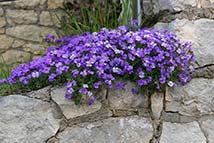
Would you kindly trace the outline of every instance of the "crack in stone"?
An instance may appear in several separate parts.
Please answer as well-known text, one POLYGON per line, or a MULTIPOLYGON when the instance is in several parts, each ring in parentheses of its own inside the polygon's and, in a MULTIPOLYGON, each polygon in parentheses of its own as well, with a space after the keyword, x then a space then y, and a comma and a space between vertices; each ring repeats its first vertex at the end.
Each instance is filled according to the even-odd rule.
POLYGON ((153 131, 153 136, 149 143, 158 143, 160 140, 162 132, 163 124, 163 113, 165 109, 165 105, 166 107, 165 103, 166 99, 165 99, 166 97, 165 96, 166 92, 164 90, 163 98, 163 102, 162 100, 163 104, 163 108, 161 112, 160 117, 161 118, 157 119, 153 116, 152 109, 152 102, 151 97, 150 95, 148 102, 149 100, 149 104, 150 116, 152 121, 153 131))
POLYGON ((205 137, 206 139, 206 143, 209 143, 208 136, 207 134, 203 129, 201 125, 200 121, 197 121, 197 122, 199 125, 201 131, 205 137))

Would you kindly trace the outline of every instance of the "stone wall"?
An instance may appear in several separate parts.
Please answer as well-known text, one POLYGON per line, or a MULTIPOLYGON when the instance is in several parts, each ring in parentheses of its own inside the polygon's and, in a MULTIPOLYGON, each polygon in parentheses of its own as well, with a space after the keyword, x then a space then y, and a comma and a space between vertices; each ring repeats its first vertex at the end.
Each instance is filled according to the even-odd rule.
POLYGON ((63 7, 63 0, 17 0, 10 2, 0 2, 0 53, 4 58, 6 62, 10 64, 16 62, 22 62, 27 61, 36 57, 37 57, 45 52, 47 47, 42 41, 46 34, 56 34, 59 27, 59 21, 58 17, 59 17, 64 13, 59 9, 63 7))
MULTIPOLYGON (((24 142, 31 143, 39 143, 43 142, 52 143, 146 143, 214 143, 214 41, 214 0, 176 0, 143 0, 145 15, 159 15, 159 22, 154 25, 157 30, 167 29, 175 33, 184 41, 192 41, 197 62, 196 71, 192 73, 193 79, 185 86, 172 89, 166 89, 166 93, 156 93, 151 96, 143 95, 133 95, 130 90, 134 85, 128 81, 123 91, 114 89, 108 91, 104 90, 98 93, 98 99, 94 105, 90 106, 85 105, 81 107, 75 106, 73 102, 64 98, 65 91, 65 87, 48 87, 22 95, 13 95, 0 98, 0 142, 5 143, 24 142)), ((15 32, 9 28, 21 29, 19 25, 2 28, 7 31, 3 35, 8 42, 4 42, 5 45, 11 41, 12 45, 17 41, 14 36, 8 34, 8 28, 11 33, 15 32)), ((28 35, 28 39, 18 38, 22 41, 27 42, 32 41, 28 35)), ((33 2, 28 6, 23 10, 28 10, 33 4, 33 2)), ((46 1, 43 6, 49 11, 46 1)), ((0 12, 5 14, 5 9, 11 6, 4 6, 4 12, 0 12)), ((24 6, 21 2, 17 7, 24 6)), ((35 4, 39 6, 42 0, 35 4)), ((20 34, 22 38, 26 34, 20 34)), ((15 50, 11 46, 11 50, 15 50)), ((36 26, 31 24, 32 27, 36 26)))

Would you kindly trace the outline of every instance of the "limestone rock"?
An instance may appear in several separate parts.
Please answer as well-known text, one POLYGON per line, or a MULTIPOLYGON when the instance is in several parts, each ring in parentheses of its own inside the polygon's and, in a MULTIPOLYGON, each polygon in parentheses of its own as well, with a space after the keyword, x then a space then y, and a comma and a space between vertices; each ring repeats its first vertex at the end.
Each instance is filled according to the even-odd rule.
POLYGON ((49 103, 44 102, 34 99, 26 97, 19 95, 12 95, 10 96, 4 97, 0 97, 0 109, 1 107, 0 114, 0 141, 3 143, 41 143, 46 141, 47 139, 56 134, 56 133, 59 128, 59 120, 56 120, 53 116, 51 107, 49 103))
POLYGON ((66 89, 65 87, 60 87, 62 88, 57 88, 52 90, 51 93, 51 98, 58 104, 66 118, 69 119, 70 119, 81 116, 90 114, 95 112, 99 110, 101 107, 102 106, 100 102, 98 101, 97 101, 93 104, 89 106, 89 105, 84 104, 79 107, 71 100, 66 99, 65 97, 66 89))
POLYGON ((6 34, 25 40, 28 40, 37 42, 41 42, 44 37, 48 34, 51 34, 56 35, 55 30, 50 28, 33 25, 20 25, 18 26, 17 26, 6 29, 6 34))
POLYGON ((175 123, 163 122, 163 128, 161 137, 160 142, 161 143, 206 143, 206 139, 201 130, 197 122, 194 121, 194 122, 182 124, 175 123))
POLYGON ((164 103, 163 104, 164 100, 164 93, 155 92, 151 97, 151 108, 152 114, 155 119, 160 119, 162 111, 163 111, 163 107, 164 103))
POLYGON ((181 11, 189 7, 195 7, 197 4, 197 0, 155 0, 153 1, 154 5, 153 4, 154 10, 153 8, 154 13, 157 13, 164 10, 169 10, 171 12, 176 12, 181 11))
POLYGON ((55 26, 59 28, 61 27, 61 25, 60 21, 62 21, 70 18, 68 16, 64 11, 60 10, 54 10, 56 11, 51 11, 50 13, 52 20, 52 21, 54 25, 55 26))
POLYGON ((0 28, 0 33, 3 34, 5 33, 5 28, 0 28))
POLYGON ((198 4, 197 7, 200 8, 206 8, 214 6, 214 5, 211 4, 214 4, 214 0, 198 0, 198 4))
POLYGON ((20 62, 25 62, 30 60, 30 53, 25 52, 17 50, 16 50, 10 49, 12 50, 8 50, 4 53, 1 55, 3 56, 6 63, 10 64, 20 62))
POLYGON ((29 3, 29 0, 17 0, 13 3, 16 3, 14 5, 15 7, 26 8, 32 8, 43 5, 45 4, 46 0, 31 0, 29 3))
POLYGON ((0 35, 0 49, 7 49, 11 46, 13 42, 13 38, 11 38, 5 35, 0 35))
POLYGON ((106 119, 101 122, 96 122, 88 124, 83 124, 79 126, 75 126, 68 128, 63 132, 59 134, 59 137, 60 143, 91 143, 149 143, 153 135, 153 130, 151 122, 147 119, 146 118, 134 117, 126 117, 122 118, 114 118, 106 119))
POLYGON ((166 29, 177 34, 179 38, 183 41, 189 41, 193 43, 193 48, 196 59, 200 66, 202 66, 214 63, 214 20, 206 19, 201 19, 194 21, 190 21, 186 19, 179 20, 177 19, 169 24, 159 23, 154 26, 157 30, 166 29))
POLYGON ((47 46, 44 44, 29 43, 27 43, 24 45, 23 46, 24 51, 31 52, 35 55, 44 55, 44 54, 46 51, 47 46))
POLYGON ((6 21, 4 17, 0 17, 0 28, 4 27, 6 25, 6 21))
POLYGON ((40 15, 40 24, 46 26, 52 26, 53 24, 51 16, 49 12, 47 11, 43 11, 40 15))
POLYGON ((0 15, 1 17, 4 13, 4 12, 3 8, 0 8, 0 15))
POLYGON ((182 87, 178 87, 169 90, 166 100, 167 100, 166 105, 166 111, 178 112, 183 115, 192 116, 197 116, 202 115, 213 114, 214 112, 214 79, 210 79, 198 78, 196 79, 192 79, 189 83, 182 87))
POLYGON ((123 109, 140 108, 147 108, 148 106, 148 97, 145 95, 137 94, 133 94, 132 92, 132 88, 136 87, 135 86, 134 84, 130 82, 126 82, 124 89, 118 89, 114 88, 110 89, 108 93, 108 97, 109 103, 111 108, 118 109, 123 109))
POLYGON ((40 99, 44 101, 50 101, 50 97, 49 93, 50 89, 50 86, 43 88, 36 91, 33 91, 27 94, 27 96, 37 99, 40 99))
POLYGON ((17 48, 23 46, 25 43, 25 41, 21 40, 17 40, 17 39, 13 42, 12 47, 13 48, 17 48))
POLYGON ((64 0, 48 0, 48 8, 50 9, 63 8, 63 4, 64 0))
POLYGON ((9 6, 13 4, 15 2, 9 1, 1 1, 0 4, 0 6, 9 6))
POLYGON ((36 23, 38 19, 37 17, 37 13, 32 10, 12 10, 8 9, 7 11, 6 9, 6 14, 8 23, 11 24, 31 24, 36 23))
POLYGON ((213 118, 209 119, 208 119, 204 121, 203 120, 201 126, 205 133, 206 135, 207 133, 207 136, 209 143, 214 143, 214 119, 213 118))

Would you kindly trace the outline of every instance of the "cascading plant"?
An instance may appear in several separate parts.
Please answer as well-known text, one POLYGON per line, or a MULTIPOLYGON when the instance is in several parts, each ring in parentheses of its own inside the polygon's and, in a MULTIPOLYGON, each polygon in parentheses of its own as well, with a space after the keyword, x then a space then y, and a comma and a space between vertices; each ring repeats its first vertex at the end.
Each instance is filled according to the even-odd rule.
POLYGON ((183 85, 191 79, 190 75, 190 71, 194 70, 193 65, 195 59, 193 53, 191 43, 182 43, 176 35, 165 30, 161 32, 144 28, 132 31, 126 26, 121 26, 114 30, 110 30, 103 28, 100 32, 88 33, 69 37, 65 37, 57 39, 52 35, 48 35, 45 39, 49 42, 53 42, 56 44, 49 47, 44 57, 36 59, 30 62, 20 65, 12 71, 9 78, 0 80, 1 84, 5 83, 12 84, 20 83, 27 85, 43 76, 49 83, 54 82, 57 78, 62 76, 65 77, 67 83, 66 98, 74 100, 76 104, 82 104, 84 100, 90 105, 94 103, 96 96, 93 91, 102 89, 116 87, 119 89, 123 89, 126 80, 128 80, 136 83, 137 87, 132 89, 132 92, 136 94, 146 92, 152 93, 157 90, 164 90, 165 86, 173 87, 183 85))

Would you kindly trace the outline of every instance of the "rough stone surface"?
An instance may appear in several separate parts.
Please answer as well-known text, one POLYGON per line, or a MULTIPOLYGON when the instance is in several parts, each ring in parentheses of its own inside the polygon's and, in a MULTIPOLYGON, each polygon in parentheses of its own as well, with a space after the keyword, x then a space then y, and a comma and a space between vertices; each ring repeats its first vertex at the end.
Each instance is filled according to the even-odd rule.
POLYGON ((214 78, 214 65, 208 65, 210 66, 202 67, 200 68, 195 70, 195 71, 191 73, 191 76, 194 78, 202 78, 202 77, 211 79, 214 78))
POLYGON ((37 13, 32 10, 8 10, 10 9, 6 10, 6 14, 7 20, 9 24, 31 24, 36 23, 38 19, 37 17, 37 13))
POLYGON ((9 1, 2 1, 0 4, 0 6, 9 6, 13 4, 13 2, 9 1))
POLYGON ((13 38, 11 38, 5 35, 0 35, 0 49, 7 49, 11 46, 13 42, 13 38))
POLYGON ((3 8, 0 8, 0 15, 1 17, 4 13, 4 12, 3 8))
POLYGON ((22 48, 25 50, 23 51, 31 52, 35 55, 44 55, 47 49, 47 45, 43 44, 29 43, 25 43, 27 44, 24 44, 22 48))
POLYGON ((56 133, 59 127, 59 121, 53 118, 52 111, 51 107, 49 103, 42 102, 38 100, 18 95, 10 95, 12 96, 2 97, 0 99, 0 109, 1 107, 0 114, 0 139, 1 143, 40 143, 45 142, 45 141, 56 133))
POLYGON ((161 114, 163 110, 164 100, 164 93, 160 93, 156 92, 151 96, 151 109, 153 117, 153 118, 158 119, 161 117, 161 114))
POLYGON ((17 26, 6 29, 6 34, 10 35, 11 36, 15 36, 13 37, 19 38, 24 40, 28 40, 37 42, 41 42, 44 37, 48 34, 52 34, 56 35, 54 29, 49 28, 45 27, 41 27, 40 25, 40 27, 35 25, 19 25, 21 26, 17 26))
POLYGON ((186 19, 178 20, 177 18, 176 20, 168 24, 160 23, 156 24, 154 27, 159 30, 164 29, 164 28, 167 29, 172 32, 176 33, 181 40, 184 41, 189 41, 193 43, 194 54, 195 54, 197 62, 198 62, 200 66, 202 66, 214 63, 214 20, 206 19, 201 19, 194 21, 190 21, 186 19))
POLYGON ((197 0, 155 0, 153 1, 154 5, 153 4, 154 10, 153 8, 154 13, 157 13, 164 10, 168 10, 172 12, 177 12, 183 10, 188 7, 191 6, 191 7, 195 7, 197 4, 197 0))
POLYGON ((24 45, 26 43, 22 40, 15 40, 13 43, 12 48, 18 48, 24 45))
POLYGON ((113 143, 148 143, 151 139, 153 134, 153 130, 151 122, 147 119, 146 118, 134 117, 127 117, 125 118, 112 118, 97 122, 86 124, 85 124, 78 126, 74 126, 70 128, 68 128, 63 132, 59 134, 60 143, 113 143))
POLYGON ((63 4, 64 0, 48 0, 48 8, 50 9, 63 8, 63 4))
POLYGON ((50 14, 52 21, 54 25, 55 26, 59 28, 61 27, 61 25, 60 21, 63 20, 67 20, 65 19, 69 18, 67 14, 66 16, 66 13, 64 11, 60 10, 54 10, 56 11, 51 11, 50 14))
POLYGON ((71 100, 66 99, 65 97, 66 89, 65 87, 60 87, 62 88, 57 88, 52 90, 51 93, 51 98, 58 104, 66 118, 69 119, 70 119, 81 116, 90 114, 95 112, 99 110, 101 107, 102 106, 100 102, 98 101, 96 101, 93 105, 89 106, 85 104, 79 107, 71 100))
POLYGON ((44 101, 50 101, 50 94, 49 96, 50 88, 52 87, 49 86, 47 87, 46 87, 36 91, 33 91, 27 94, 27 96, 34 98, 43 100, 44 101))
POLYGON ((43 11, 40 15, 40 24, 46 26, 52 26, 53 24, 51 16, 49 12, 47 11, 43 11))
POLYGON ((206 139, 201 130, 198 123, 196 122, 187 123, 183 124, 174 123, 164 122, 163 125, 162 135, 161 136, 160 143, 206 143, 206 139))
POLYGON ((198 0, 197 8, 198 7, 199 8, 203 8, 212 7, 212 5, 214 2, 213 0, 198 0))
POLYGON ((0 17, 0 28, 4 27, 6 25, 6 21, 4 17, 0 17))
POLYGON ((0 33, 3 34, 5 33, 5 28, 0 28, 0 33))
POLYGON ((183 115, 192 116, 197 116, 202 115, 213 114, 214 112, 214 79, 210 79, 198 78, 197 79, 193 79, 186 85, 182 87, 177 87, 173 89, 169 90, 169 91, 166 98, 166 111, 177 112, 178 112, 183 115))
POLYGON ((17 50, 10 49, 12 50, 8 50, 4 53, 1 55, 3 56, 5 61, 6 61, 6 63, 10 64, 20 62, 24 63, 23 62, 29 61, 30 57, 30 53, 25 52, 17 50))
POLYGON ((204 121, 202 121, 201 126, 207 136, 208 140, 209 143, 214 143, 214 118, 210 118, 212 119, 208 119, 204 121))
POLYGON ((146 95, 142 95, 138 94, 137 95, 132 93, 132 88, 136 86, 134 84, 130 82, 126 82, 124 89, 118 90, 120 89, 113 88, 109 90, 108 95, 108 100, 111 108, 120 109, 140 108, 147 108, 148 106, 148 97, 146 95))
POLYGON ((46 1, 47 0, 31 0, 29 3, 29 0, 17 0, 14 2, 14 6, 16 7, 25 8, 32 8, 38 6, 44 5, 46 1))

